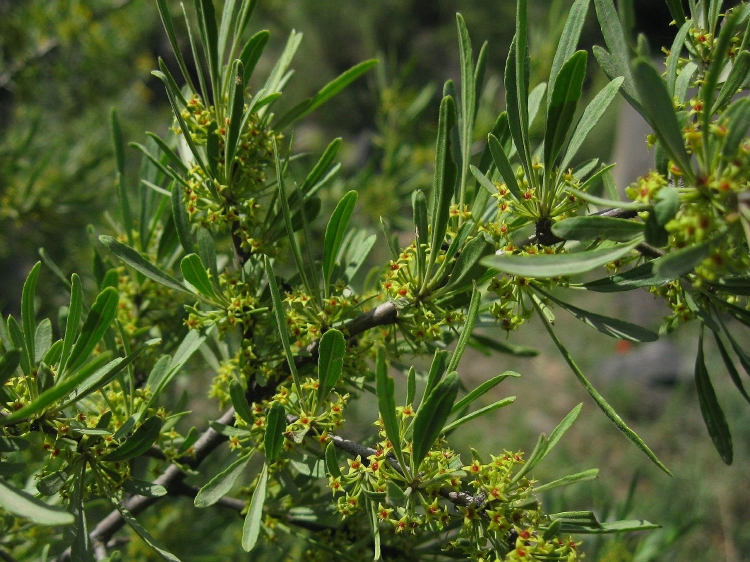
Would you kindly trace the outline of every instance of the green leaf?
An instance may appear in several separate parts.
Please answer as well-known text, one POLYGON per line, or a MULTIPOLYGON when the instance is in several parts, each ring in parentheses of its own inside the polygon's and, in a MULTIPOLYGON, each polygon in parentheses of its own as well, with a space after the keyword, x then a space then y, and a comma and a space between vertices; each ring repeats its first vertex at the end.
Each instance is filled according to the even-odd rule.
POLYGON ((733 460, 733 448, 731 434, 724 413, 719 404, 705 365, 703 347, 703 334, 701 330, 698 345, 698 352, 695 365, 695 379, 700 408, 706 427, 715 447, 725 464, 731 465, 733 460))
POLYGON ((394 382, 392 378, 388 376, 385 358, 385 350, 381 347, 377 347, 376 374, 376 391, 378 402, 378 410, 382 419, 386 435, 393 447, 395 455, 399 462, 404 467, 401 445, 401 436, 396 411, 394 392, 394 382))
POLYGON ((293 377, 298 396, 304 396, 299 376, 291 349, 290 341, 286 323, 286 319, 281 298, 273 269, 268 256, 264 256, 264 264, 272 299, 274 316, 276 320, 277 328, 279 332, 287 361, 291 373, 293 377))
POLYGON ((155 415, 149 418, 129 437, 111 452, 104 456, 101 460, 109 462, 124 461, 132 459, 140 456, 150 449, 159 436, 163 421, 161 417, 155 415))
POLYGON ((338 203, 330 218, 325 232, 323 258, 323 269, 324 287, 326 295, 328 297, 331 279, 343 238, 347 228, 357 200, 358 193, 352 190, 345 194, 338 203))
POLYGON ((637 325, 621 320, 601 315, 584 310, 559 300, 553 297, 540 289, 536 288, 536 290, 555 303, 565 309, 585 324, 593 328, 606 335, 619 339, 637 342, 652 342, 658 340, 658 334, 652 331, 637 325))
POLYGON ((680 22, 685 20, 685 14, 683 10, 682 0, 666 0, 667 5, 674 20, 679 24, 680 22))
POLYGON ((236 60, 232 62, 229 85, 229 114, 228 116, 229 122, 226 128, 225 145, 225 174, 227 185, 232 185, 234 166, 234 161, 240 136, 243 118, 244 104, 244 94, 245 88, 243 64, 241 60, 236 60))
POLYGON ((35 321, 35 309, 34 304, 35 294, 35 290, 41 267, 41 262, 37 262, 30 271, 23 286, 21 306, 21 317, 26 354, 30 365, 35 365, 35 330, 36 326, 35 321))
POLYGON ((209 278, 207 271, 202 262, 201 258, 195 254, 191 254, 184 257, 180 262, 180 266, 184 279, 194 287, 203 295, 210 298, 216 298, 214 287, 209 278))
POLYGON ((446 96, 441 100, 438 128, 438 133, 435 151, 435 169, 429 206, 431 215, 432 230, 430 244, 431 250, 426 275, 428 281, 432 272, 438 252, 444 240, 449 220, 449 214, 455 187, 457 168, 451 156, 451 146, 450 135, 456 120, 455 111, 455 104, 451 96, 446 96))
POLYGON ((131 210, 128 200, 125 179, 125 166, 124 145, 122 132, 117 114, 113 107, 110 114, 110 118, 116 169, 116 182, 123 226, 125 230, 130 244, 133 244, 133 222, 131 210))
POLYGON ((457 413, 496 386, 508 377, 520 377, 520 375, 513 371, 507 371, 481 384, 455 404, 451 410, 451 414, 457 413))
POLYGON ((548 440, 547 451, 548 452, 555 446, 562 436, 563 436, 576 420, 582 408, 582 403, 580 403, 571 410, 556 427, 552 432, 548 440))
POLYGON ((588 136, 591 131, 599 121, 606 111, 614 98, 621 88, 624 78, 618 77, 607 84, 587 106, 570 139, 569 144, 565 152, 560 165, 561 172, 566 171, 568 167, 588 136))
POLYGON ((195 86, 193 85, 190 74, 188 70, 181 52, 179 46, 174 29, 173 21, 171 17, 167 3, 167 0, 157 0, 157 7, 171 46, 176 58, 184 79, 189 86, 192 92, 196 92, 195 86))
POLYGON ((377 59, 372 59, 360 63, 352 67, 327 84, 314 96, 298 104, 285 115, 280 118, 274 125, 274 129, 279 130, 304 117, 325 103, 339 93, 357 79, 378 64, 377 59))
POLYGON ((579 369, 568 351, 557 337, 550 324, 539 305, 536 299, 531 300, 545 328, 565 360, 581 384, 599 407, 616 427, 638 448, 661 469, 671 476, 671 473, 633 430, 629 428, 615 411, 597 391, 579 369))
POLYGON ((481 263, 486 266, 508 274, 526 277, 543 278, 578 275, 589 271, 621 258, 626 255, 638 245, 641 241, 636 241, 629 244, 620 244, 610 247, 574 253, 556 254, 541 254, 528 256, 506 255, 497 255, 484 258, 481 263))
POLYGON ((561 532, 577 534, 600 534, 623 533, 657 529, 661 527, 644 520, 622 520, 624 521, 607 522, 593 526, 589 525, 581 525, 566 523, 562 523, 561 532))
POLYGON ((326 466, 329 473, 335 478, 341 477, 341 473, 336 452, 336 448, 334 442, 330 441, 326 447, 325 454, 326 466))
POLYGON ((268 412, 266 420, 266 430, 264 436, 264 443, 266 459, 269 463, 275 461, 279 456, 284 440, 284 433, 286 429, 286 412, 284 406, 279 402, 273 402, 268 412))
POLYGON ((586 283, 582 286, 588 290, 596 292, 617 292, 633 290, 640 287, 659 286, 667 283, 674 278, 660 275, 656 267, 664 257, 644 263, 627 271, 586 283))
MULTIPOLYGON (((626 84, 632 81, 629 64, 630 60, 628 47, 624 32, 617 12, 614 6, 613 0, 594 0, 595 7, 597 15, 606 44, 610 51, 613 62, 617 71, 616 76, 624 76, 626 84)), ((608 76, 612 79, 615 76, 608 76)))
POLYGON ((66 364, 66 372, 74 371, 86 361, 117 315, 119 296, 118 290, 112 287, 106 287, 97 297, 90 310, 66 364))
POLYGON ((551 171, 556 160, 564 144, 569 129, 573 122, 578 102, 582 94, 583 83, 586 74, 587 58, 587 51, 578 51, 563 64, 554 86, 548 106, 544 144, 544 156, 545 170, 551 171))
POLYGON ((199 508, 204 508, 215 504, 230 491, 239 477, 244 471, 252 457, 252 451, 236 459, 200 489, 194 500, 194 505, 199 508))
POLYGON ((230 384, 230 398, 235 411, 244 422, 251 426, 254 422, 254 417, 246 396, 245 391, 239 381, 233 379, 230 384))
MULTIPOLYGON (((590 0, 576 0, 571 8, 560 38, 551 67, 548 85, 548 91, 554 91, 555 83, 558 75, 564 63, 570 59, 574 53, 577 46, 589 7, 590 0)), ((548 105, 552 99, 548 98, 548 105)))
POLYGON ((468 310, 466 315, 466 319, 457 343, 446 368, 448 372, 455 371, 467 345, 475 324, 481 302, 481 292, 477 289, 476 285, 474 285, 468 310))
POLYGON ((658 263, 654 265, 654 272, 662 278, 676 279, 692 271, 695 266, 696 266, 709 256, 712 248, 719 240, 723 236, 719 236, 698 244, 695 244, 679 250, 670 253, 658 259, 658 263))
POLYGON ((346 353, 346 342, 343 334, 339 330, 331 329, 324 333, 320 340, 318 351, 318 377, 319 381, 317 401, 319 406, 322 405, 330 392, 336 385, 341 375, 343 368, 343 360, 346 353))
POLYGON ((474 125, 477 97, 472 46, 469 34, 463 17, 457 12, 456 17, 459 45, 459 49, 461 84, 460 146, 461 150, 461 172, 459 178, 460 183, 458 201, 459 205, 464 205, 467 176, 472 152, 474 125))
MULTIPOLYGON (((709 130, 715 109, 714 97, 716 88, 723 73, 733 39, 735 34, 735 30, 743 14, 743 10, 738 9, 732 11, 724 20, 716 42, 713 46, 709 64, 706 70, 700 90, 704 110, 701 115, 701 124, 700 128, 703 136, 703 141, 707 144, 709 140, 709 130)), ((737 89, 745 80, 739 79, 739 85, 734 86, 731 92, 724 92, 724 97, 727 101, 736 93, 737 89)), ((731 70, 726 82, 730 81, 737 85, 739 76, 732 76, 731 70)), ((740 56, 738 56, 734 64, 740 62, 740 56)))
POLYGON ((536 445, 523 467, 515 474, 511 480, 511 484, 514 484, 536 467, 545 456, 549 448, 549 441, 543 433, 539 437, 536 445))
POLYGON ((435 352, 428 376, 427 384, 426 384, 422 398, 421 403, 423 403, 435 387, 440 381, 445 373, 450 354, 449 350, 442 350, 438 349, 435 352))
POLYGON ((429 394, 420 406, 413 423, 412 466, 413 471, 417 473, 422 462, 439 435, 443 432, 445 423, 450 414, 457 395, 459 384, 458 374, 454 371, 445 376, 429 394))
POLYGON ((132 494, 138 495, 146 497, 156 498, 165 496, 168 493, 165 487, 151 482, 134 478, 130 478, 123 483, 123 489, 132 494))
MULTIPOLYGON (((486 348, 502 353, 522 357, 534 357, 539 355, 539 350, 530 347, 498 341, 478 334, 472 334, 469 344, 484 352, 486 348)), ((489 354, 489 351, 484 354, 489 354)))
POLYGON ((493 253, 495 248, 494 243, 489 240, 482 235, 479 235, 465 245, 453 268, 446 286, 446 291, 461 290, 466 287, 471 286, 472 281, 480 279, 486 273, 487 269, 479 263, 482 258, 493 253))
POLYGON ((553 234, 565 240, 611 240, 619 242, 628 242, 643 234, 643 224, 630 220, 592 215, 587 216, 571 217, 555 223, 552 227, 553 234))
POLYGON ((194 4, 197 15, 202 46, 208 63, 210 76, 212 85, 214 105, 218 105, 223 97, 219 87, 220 79, 219 55, 218 50, 218 32, 214 5, 212 0, 194 0, 194 4))
POLYGON ((182 189, 174 180, 172 183, 170 202, 173 220, 180 243, 184 251, 189 254, 194 252, 194 246, 189 217, 186 207, 182 199, 182 189))
POLYGON ((454 431, 457 427, 482 416, 490 412, 511 404, 517 400, 515 396, 505 398, 483 407, 458 419, 455 420, 443 428, 444 432, 454 431))
MULTIPOLYGON (((651 210, 651 205, 640 203, 624 201, 620 201, 598 197, 577 189, 568 186, 564 189, 573 195, 593 204, 610 208, 618 208, 626 210, 640 211, 651 210)), ((593 177, 599 177, 607 173, 611 166, 603 168, 593 176, 587 182, 591 181, 593 177)))
POLYGON ((60 381, 53 387, 43 392, 36 400, 20 409, 15 411, 9 416, 4 418, 0 418, 0 426, 12 424, 16 422, 27 418, 43 410, 48 406, 63 397, 67 395, 81 384, 106 362, 111 356, 111 352, 104 352, 96 357, 73 374, 60 381))
POLYGON ((139 536, 144 542, 165 560, 169 562, 180 562, 179 558, 178 558, 167 550, 160 542, 156 541, 144 527, 140 525, 133 515, 121 505, 117 504, 116 507, 125 521, 139 536))
POLYGON ((724 140, 722 148, 722 156, 727 160, 731 160, 735 158, 741 142, 746 138, 746 134, 750 125, 750 99, 746 98, 742 98, 731 105, 724 114, 728 119, 727 125, 728 133, 724 140))
POLYGON ((694 183, 696 180, 689 156, 686 151, 678 119, 674 109, 672 99, 659 73, 648 59, 638 58, 633 63, 632 68, 634 81, 639 94, 646 119, 654 130, 662 146, 672 160, 680 169, 690 183, 694 183))
POLYGON ((21 350, 17 349, 11 349, 0 356, 0 388, 2 388, 9 379, 15 375, 15 372, 20 363, 21 357, 21 350))
POLYGON ((171 289, 192 295, 194 294, 173 277, 163 271, 153 264, 148 261, 135 250, 111 237, 112 236, 103 235, 98 238, 112 253, 134 269, 149 278, 171 289))
POLYGON ((247 85, 268 41, 271 33, 267 30, 262 30, 252 36, 245 45, 240 54, 240 59, 242 63, 244 72, 243 77, 243 82, 247 85))
POLYGON ((424 194, 421 190, 415 190, 412 195, 413 219, 415 231, 415 238, 417 258, 417 278, 418 288, 421 289, 426 281, 425 275, 426 271, 426 249, 429 243, 429 221, 427 200, 424 194))
POLYGON ((330 167, 337 154, 343 140, 340 137, 335 139, 329 144, 319 160, 308 175, 300 188, 300 192, 304 194, 308 194, 316 184, 320 182, 326 172, 330 167))
POLYGON ((266 495, 268 475, 268 466, 264 464, 255 489, 253 493, 248 511, 243 525, 242 548, 247 552, 251 551, 255 546, 259 537, 263 513, 263 506, 265 501, 266 495))
POLYGON ((32 369, 32 365, 27 352, 27 348, 23 332, 13 316, 8 316, 8 330, 10 342, 10 346, 17 349, 21 352, 20 363, 21 368, 24 374, 29 375, 32 369))
POLYGON ((47 475, 39 479, 36 486, 39 493, 45 496, 50 496, 55 494, 62 488, 69 478, 69 474, 61 470, 47 475))
POLYGON ((50 319, 43 319, 36 328, 34 336, 34 344, 35 350, 34 363, 37 364, 42 361, 47 353, 50 349, 52 344, 52 327, 50 319))
POLYGON ((488 137, 488 143, 493 160, 502 178, 512 195, 518 200, 522 200, 522 194, 515 175, 510 164, 508 157, 502 147, 501 142, 491 133, 488 137))
MULTIPOLYGON (((692 26, 692 21, 685 21, 680 28, 673 42, 667 59, 666 70, 666 77, 667 91, 671 96, 675 96, 675 86, 677 78, 678 62, 689 31, 692 26)), ((679 22, 681 20, 675 20, 679 22)))
POLYGON ((750 403, 750 397, 745 390, 737 370, 731 358, 718 333, 713 331, 714 338, 719 349, 722 359, 733 382, 743 397, 750 403))
POLYGON ((554 481, 541 485, 534 485, 534 492, 540 492, 581 482, 592 480, 598 477, 599 469, 590 469, 585 471, 564 477, 554 481))
POLYGON ((66 511, 59 508, 52 507, 27 493, 12 486, 0 478, 0 505, 9 512, 19 517, 25 518, 35 524, 48 526, 61 525, 69 525, 73 523, 74 519, 73 515, 66 511))

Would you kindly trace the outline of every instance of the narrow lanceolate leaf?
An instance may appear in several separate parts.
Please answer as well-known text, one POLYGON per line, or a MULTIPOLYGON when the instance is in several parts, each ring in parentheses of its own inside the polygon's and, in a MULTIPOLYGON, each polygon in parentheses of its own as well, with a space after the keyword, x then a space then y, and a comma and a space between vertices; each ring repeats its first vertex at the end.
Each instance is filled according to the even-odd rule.
POLYGON ((341 477, 341 473, 336 452, 336 448, 334 442, 330 441, 326 447, 325 454, 326 466, 329 473, 335 478, 341 477))
POLYGON ((731 434, 724 413, 719 404, 705 365, 703 349, 703 334, 701 333, 699 338, 698 351, 695 366, 695 378, 701 412, 709 434, 724 463, 731 466, 733 459, 733 448, 731 434))
POLYGON ((240 55, 240 59, 243 65, 243 80, 246 85, 249 81, 260 57, 261 56, 270 36, 269 30, 263 30, 258 32, 250 38, 243 48, 240 55))
POLYGON ((450 354, 449 350, 442 350, 438 349, 435 352, 428 375, 428 379, 423 394, 421 403, 423 403, 442 378, 445 373, 450 354))
POLYGON ((180 559, 166 549, 160 542, 153 538, 149 532, 145 529, 127 509, 118 504, 116 507, 127 524, 136 532, 142 540, 160 556, 165 560, 169 562, 180 562, 180 559))
POLYGON ((279 402, 274 402, 270 408, 266 420, 266 430, 264 436, 265 455, 268 463, 275 461, 278 457, 284 441, 284 432, 286 429, 286 412, 284 406, 279 402))
POLYGON ((464 408, 468 406, 478 398, 484 395, 495 387, 509 377, 520 377, 520 375, 514 371, 505 371, 505 372, 482 383, 468 394, 455 403, 451 409, 451 415, 459 412, 464 408))
POLYGON ((179 281, 148 261, 135 250, 111 237, 103 234, 99 238, 103 245, 107 247, 112 253, 134 269, 149 278, 171 289, 190 294, 194 294, 183 285, 179 281))
POLYGON ((456 166, 451 156, 451 148, 450 135, 456 119, 454 100, 449 96, 445 96, 441 102, 438 126, 438 135, 436 145, 435 168, 434 177, 430 199, 430 206, 432 230, 430 245, 431 250, 426 274, 429 278, 447 230, 450 208, 454 192, 457 173, 456 166))
POLYGON ((643 58, 637 58, 633 63, 632 68, 633 76, 643 109, 650 124, 668 155, 690 182, 695 182, 695 176, 684 143, 676 113, 673 106, 672 99, 659 73, 650 61, 643 58))
POLYGON ((587 51, 577 51, 570 59, 563 64, 552 92, 548 108, 544 144, 544 161, 546 170, 552 170, 553 165, 562 148, 576 112, 577 104, 582 94, 583 83, 586 74, 587 58, 587 51))
POLYGON ((412 466, 413 471, 417 473, 421 463, 438 437, 442 433, 446 421, 451 412, 459 387, 459 380, 457 372, 452 372, 445 377, 432 391, 420 406, 413 423, 412 466))
POLYGON ((461 160, 460 189, 458 200, 461 206, 464 202, 466 185, 473 138, 476 97, 474 67, 472 45, 464 19, 461 15, 457 13, 456 17, 459 43, 461 82, 461 111, 460 130, 461 160))
POLYGON ((146 497, 156 498, 165 496, 168 493, 165 487, 145 480, 132 478, 123 482, 123 489, 135 495, 140 495, 146 497))
POLYGON ((714 338, 719 349, 722 359, 733 382, 743 397, 750 403, 750 397, 747 393, 732 359, 717 332, 713 332, 714 338))
POLYGON ((129 460, 138 457, 147 451, 159 436, 163 421, 159 416, 152 416, 145 421, 136 431, 115 449, 102 458, 102 460, 112 462, 129 460))
POLYGON ((173 220, 180 243, 184 251, 188 254, 194 252, 194 246, 188 212, 182 197, 182 187, 176 181, 172 181, 170 202, 173 220))
POLYGON ((345 232, 357 201, 357 192, 352 190, 345 194, 338 203, 332 214, 327 226, 324 239, 323 266, 324 287, 327 296, 332 274, 345 232))
POLYGON ((564 523, 561 527, 561 532, 577 534, 608 534, 632 532, 658 529, 661 525, 653 524, 644 520, 621 520, 623 521, 607 522, 595 525, 590 525, 570 523, 564 523))
POLYGON ((507 155, 503 149, 501 143, 494 135, 490 134, 488 138, 488 143, 493 161, 510 192, 518 201, 522 200, 522 196, 521 191, 507 155))
POLYGON ((621 320, 601 315, 584 310, 559 300, 538 288, 537 290, 550 300, 565 309, 584 323, 609 336, 619 339, 637 342, 652 342, 658 340, 658 334, 652 331, 637 325, 621 320))
POLYGON ((664 471, 671 476, 670 472, 636 433, 626 425, 622 419, 591 384, 581 371, 566 348, 558 338, 553 329, 536 300, 533 298, 532 302, 542 323, 563 357, 566 361, 578 380, 599 407, 615 426, 638 448, 653 462, 664 471))
POLYGON ((668 93, 674 97, 675 93, 675 86, 677 78, 678 62, 688 33, 692 25, 692 21, 686 21, 680 28, 674 40, 667 59, 666 70, 666 81, 668 93))
POLYGON ((529 455, 528 459, 521 469, 515 474, 511 480, 511 484, 514 484, 536 467, 547 454, 549 447, 549 442, 545 435, 541 434, 538 439, 537 443, 531 454, 529 455))
POLYGON ((113 287, 106 287, 98 296, 89 313, 71 353, 66 365, 66 372, 74 371, 86 361, 116 316, 118 308, 119 296, 118 290, 113 287))
POLYGON ((230 384, 230 398, 236 413, 243 421, 249 425, 253 424, 255 420, 244 390, 241 383, 235 379, 230 384))
POLYGON ((653 286, 659 286, 665 284, 674 279, 673 277, 667 277, 660 275, 657 271, 657 267, 663 258, 659 258, 621 273, 593 281, 584 284, 583 287, 589 290, 597 292, 617 292, 633 290, 640 287, 653 286))
POLYGON ((495 245, 481 234, 465 245, 453 268, 446 286, 446 290, 460 290, 470 287, 473 280, 479 280, 488 269, 479 263, 482 258, 493 253, 495 245))
POLYGON ((611 247, 592 250, 575 253, 557 254, 548 255, 544 254, 527 256, 509 255, 497 255, 484 258, 481 263, 486 266, 508 274, 526 277, 539 278, 547 278, 582 274, 616 260, 626 255, 637 246, 640 240, 629 244, 622 244, 611 247))
POLYGON ((742 51, 736 58, 728 77, 723 85, 710 113, 714 114, 723 108, 739 90, 745 82, 750 72, 750 52, 746 51, 742 51))
POLYGON ((460 360, 465 350, 474 327, 481 302, 481 293, 474 284, 471 298, 464 325, 455 348, 453 352, 446 368, 448 372, 454 371, 457 367, 460 360))
POLYGON ((483 416, 493 411, 511 404, 515 402, 516 398, 517 397, 514 396, 505 398, 483 407, 460 418, 455 420, 443 428, 444 432, 454 431, 457 427, 475 419, 483 416))
POLYGON ((233 175, 234 160, 237 150, 243 116, 244 104, 244 94, 245 88, 243 64, 240 60, 235 60, 232 64, 230 76, 229 89, 229 122, 226 128, 225 147, 225 172, 227 185, 231 186, 233 175))
POLYGON ((243 525, 242 546, 244 550, 248 552, 252 550, 255 546, 259 537, 263 513, 263 506, 265 501, 266 495, 268 475, 268 469, 266 464, 264 464, 256 487, 253 493, 248 511, 243 525))
POLYGON ((330 391, 334 388, 338 381, 343 369, 343 361, 346 351, 346 342, 342 333, 339 330, 331 329, 324 333, 320 340, 318 351, 319 355, 318 360, 318 377, 319 381, 318 392, 318 405, 320 406, 326 399, 330 391))
POLYGON ((15 411, 7 417, 0 417, 0 426, 12 424, 20 420, 24 420, 38 413, 43 411, 48 407, 69 394, 80 385, 105 363, 111 356, 110 351, 99 355, 76 372, 42 393, 36 400, 20 409, 15 411))
POLYGON ((14 374, 20 363, 21 355, 21 351, 17 349, 11 349, 0 356, 0 387, 2 387, 14 374))
POLYGON ((712 248, 719 240, 720 236, 695 245, 690 246, 668 254, 658 259, 658 263, 653 267, 656 274, 664 278, 676 279, 690 272, 696 266, 709 256, 712 248))
POLYGON ((626 242, 643 235, 643 223, 623 219, 592 215, 588 216, 573 217, 557 222, 552 227, 553 234, 565 240, 594 240, 599 239, 626 242))
POLYGON ((280 119, 273 127, 277 130, 285 127, 307 115, 335 96, 357 79, 378 64, 377 59, 372 59, 360 63, 352 67, 324 86, 315 96, 301 102, 280 119))
POLYGON ((429 240, 429 217, 427 200, 422 190, 415 190, 412 196, 413 218, 415 234, 416 251, 417 259, 417 277, 418 287, 421 289, 425 281, 426 265, 426 250, 429 240))
POLYGON ((231 490, 237 480, 244 471, 252 456, 251 452, 238 458, 201 488, 195 498, 194 503, 196 507, 201 508, 207 507, 214 504, 231 490))
MULTIPOLYGON (((576 0, 571 8, 560 38, 550 71, 550 75, 548 83, 548 91, 553 92, 557 76, 564 63, 573 55, 577 46, 589 6, 590 0, 576 0)), ((548 98, 548 104, 552 99, 548 98)))
POLYGON ((34 339, 36 326, 35 321, 35 309, 34 304, 35 294, 35 290, 41 267, 41 262, 37 262, 33 267, 27 277, 23 287, 21 307, 21 321, 27 356, 30 365, 35 365, 35 343, 34 339))
POLYGON ((179 47, 174 29, 173 21, 167 4, 167 0, 157 0, 157 5, 159 13, 168 36, 169 41, 176 58, 184 79, 189 86, 192 92, 196 92, 195 86, 193 85, 192 80, 179 47))
POLYGON ((287 361, 294 380, 298 396, 303 396, 301 383, 292 352, 289 335, 287 328, 284 310, 277 282, 269 258, 264 255, 264 264, 272 299, 274 315, 281 339, 287 361))
POLYGON ((565 172, 590 132, 594 128, 606 111, 622 85, 624 78, 618 77, 613 80, 599 92, 586 108, 572 135, 568 146, 562 159, 560 167, 561 171, 565 172))
POLYGON ((59 508, 52 507, 27 493, 14 487, 0 479, 0 506, 9 512, 19 517, 25 518, 37 525, 71 525, 74 521, 74 516, 70 513, 59 508))
POLYGON ((574 407, 556 427, 549 436, 547 451, 549 452, 557 443, 560 439, 576 420, 582 408, 582 404, 579 404, 574 407))
POLYGON ((200 257, 196 254, 191 254, 184 257, 181 261, 180 266, 184 279, 194 287, 202 294, 207 297, 216 297, 214 287, 202 262, 200 257))
POLYGON ((394 382, 392 378, 388 376, 384 349, 380 346, 377 350, 376 371, 376 391, 378 402, 378 407, 380 415, 383 421, 386 436, 393 446, 396 457, 403 466, 401 448, 401 438, 399 424, 396 414, 395 398, 394 393, 394 382))
POLYGON ((553 489, 558 487, 565 486, 594 479, 598 477, 599 469, 592 469, 564 477, 554 481, 541 485, 535 485, 533 489, 537 492, 553 489))

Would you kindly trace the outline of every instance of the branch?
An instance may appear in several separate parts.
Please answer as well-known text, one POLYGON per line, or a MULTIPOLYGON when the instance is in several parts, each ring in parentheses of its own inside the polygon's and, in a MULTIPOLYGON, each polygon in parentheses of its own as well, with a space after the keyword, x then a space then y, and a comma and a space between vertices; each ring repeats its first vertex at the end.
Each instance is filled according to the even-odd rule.
MULTIPOLYGON (((118 510, 115 509, 95 526, 89 535, 93 548, 97 551, 105 547, 115 533, 123 527, 125 523, 118 510)), ((194 455, 187 459, 185 463, 191 468, 195 468, 227 438, 209 427, 196 442, 194 446, 194 455)), ((172 465, 153 483, 164 486, 172 494, 177 493, 186 475, 177 465, 172 465)), ((123 507, 136 516, 158 501, 157 497, 132 496, 124 502, 123 507)), ((216 421, 226 425, 232 424, 234 420, 234 409, 231 408, 216 421)), ((71 559, 69 549, 58 557, 58 562, 67 562, 71 559)))

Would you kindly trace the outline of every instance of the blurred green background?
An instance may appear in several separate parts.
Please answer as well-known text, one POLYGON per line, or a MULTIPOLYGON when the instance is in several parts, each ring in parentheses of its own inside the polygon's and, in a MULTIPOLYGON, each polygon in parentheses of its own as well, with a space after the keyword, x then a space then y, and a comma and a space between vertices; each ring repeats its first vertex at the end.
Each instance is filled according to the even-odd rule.
MULTIPOLYGON (((664 527, 649 534, 585 541, 591 560, 614 562, 747 560, 750 554, 750 422, 747 405, 727 380, 713 379, 735 439, 735 465, 726 468, 714 450, 702 422, 691 377, 695 337, 690 326, 656 344, 622 347, 559 312, 557 323, 563 339, 594 383, 675 474, 672 480, 656 469, 610 425, 577 383, 538 324, 530 323, 510 339, 541 350, 534 359, 470 356, 464 360, 466 375, 476 383, 509 368, 522 373, 521 379, 507 381, 486 398, 487 404, 505 394, 519 396, 516 404, 461 429, 464 442, 489 453, 510 449, 531 450, 539 432, 549 432, 576 403, 585 402, 582 416, 537 474, 542 481, 587 468, 600 467, 600 479, 543 498, 547 510, 593 509, 601 519, 618 517, 645 518, 664 527)), ((108 229, 107 212, 114 212, 114 167, 108 125, 110 108, 117 108, 127 141, 144 142, 146 129, 163 134, 171 123, 167 99, 159 82, 149 74, 160 56, 172 67, 174 60, 152 0, 0 0, 0 309, 16 313, 23 281, 42 246, 67 276, 74 271, 90 277, 92 253, 88 239, 93 232, 108 229)), ((477 53, 482 41, 489 41, 488 75, 479 113, 478 142, 487 133, 503 105, 501 72, 513 32, 514 1, 428 0, 262 0, 250 28, 272 30, 271 42, 256 72, 264 80, 292 28, 306 35, 294 65, 296 73, 282 100, 287 108, 353 64, 375 56, 382 61, 376 71, 304 121, 295 132, 295 148, 310 152, 309 165, 332 138, 342 135, 344 172, 324 202, 330 207, 344 190, 359 190, 358 220, 380 235, 379 216, 386 216, 396 230, 407 227, 410 191, 430 187, 437 105, 444 80, 459 78, 455 12, 464 14, 477 53)), ((240 560, 237 537, 242 525, 236 514, 215 510, 204 529, 179 528, 180 504, 149 511, 143 518, 177 554, 191 552, 190 560, 240 560), (206 549, 220 544, 218 557, 206 549)), ((532 87, 546 76, 570 1, 531 1, 532 87)), ((586 299, 586 307, 656 328, 665 312, 648 294, 586 299)), ((617 139, 620 154, 643 152, 643 136, 618 137, 618 106, 597 127, 581 157, 609 158, 617 139)), ((654 53, 671 42, 667 11, 658 0, 635 1, 634 26, 648 35, 654 53)), ((47 311, 61 305, 64 293, 49 271, 40 278, 40 306, 47 311)), ((592 8, 583 34, 582 49, 602 42, 592 8)), ((587 84, 593 96, 605 81, 591 56, 587 84)), ((132 149, 127 155, 132 180, 141 160, 132 149)), ((217 405, 206 403, 206 412, 194 412, 198 419, 211 416, 217 405)), ((130 554, 146 559, 135 538, 130 554)), ((709 370, 721 360, 709 349, 709 370)), ((640 175, 647 169, 626 170, 625 178, 640 175)), ((370 428, 349 427, 353 436, 370 428)), ((170 2, 175 16, 180 3, 170 2)), ((196 385, 201 398, 206 386, 196 385)))

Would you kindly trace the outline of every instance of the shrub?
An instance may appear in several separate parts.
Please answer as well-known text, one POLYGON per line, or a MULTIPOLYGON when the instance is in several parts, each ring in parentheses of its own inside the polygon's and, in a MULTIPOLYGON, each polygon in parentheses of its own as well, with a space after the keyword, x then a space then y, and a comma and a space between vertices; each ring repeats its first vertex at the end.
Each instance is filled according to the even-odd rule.
POLYGON ((474 125, 487 57, 486 43, 475 56, 465 21, 457 15, 462 87, 446 82, 440 105, 432 190, 412 192, 413 238, 403 246, 383 222, 390 261, 376 266, 364 281, 359 273, 378 237, 349 224, 359 195, 352 189, 337 201, 318 243, 311 227, 322 209, 321 197, 340 167, 334 163, 342 140, 333 140, 312 168, 300 173, 289 128, 373 67, 376 60, 360 63, 281 115, 273 114, 301 36, 293 32, 264 85, 251 93, 248 84, 269 37, 265 30, 243 39, 256 2, 227 0, 220 17, 210 0, 196 0, 197 28, 189 36, 195 77, 181 51, 166 0, 158 0, 159 11, 177 60, 182 88, 162 60, 154 73, 165 85, 175 120, 166 139, 149 132, 146 144, 132 144, 145 155, 134 206, 127 188, 123 140, 116 112, 112 114, 120 218, 94 247, 95 297, 87 298, 79 275, 67 279, 47 256, 45 260, 69 291, 69 306, 61 307, 56 321, 36 318, 35 291, 42 263, 35 264, 23 287, 20 317, 0 321, 1 456, 2 543, 16 559, 102 560, 119 556, 114 535, 126 524, 165 560, 177 560, 135 517, 163 498, 192 497, 196 509, 217 505, 245 514, 239 546, 261 559, 363 559, 580 560, 578 535, 653 529, 647 521, 598 521, 592 512, 545 513, 535 493, 597 477, 593 469, 539 485, 531 474, 579 415, 579 404, 531 452, 471 450, 471 460, 455 452, 454 430, 514 401, 513 396, 476 409, 474 402, 515 373, 508 371, 467 389, 459 374, 465 347, 527 353, 474 331, 493 324, 510 333, 537 316, 583 388, 623 435, 666 473, 670 472, 588 381, 555 331, 553 309, 564 310, 607 336, 633 341, 654 341, 658 333, 568 304, 560 293, 578 290, 615 293, 644 287, 671 305, 664 333, 692 320, 701 324, 695 373, 701 411, 715 448, 728 465, 733 457, 731 435, 704 364, 703 333, 710 330, 732 380, 748 401, 731 353, 750 374, 750 360, 727 325, 730 317, 748 326, 748 197, 750 101, 734 96, 749 80, 749 8, 743 4, 721 14, 721 2, 667 2, 679 30, 667 57, 665 78, 654 68, 646 41, 640 38, 632 51, 612 0, 594 0, 608 50, 595 46, 596 60, 610 80, 577 118, 589 55, 575 49, 590 2, 573 2, 546 82, 529 90, 526 0, 518 0, 515 37, 505 68, 506 110, 498 117, 483 149, 475 152, 474 125), (652 126, 656 167, 627 189, 628 201, 621 200, 610 176, 611 166, 592 160, 573 165, 580 146, 619 92, 652 126), (177 429, 196 397, 175 397, 171 385, 198 353, 212 380, 197 380, 226 411, 204 428, 177 429), (350 405, 369 396, 378 404, 372 432, 360 442, 346 436, 350 405), (231 451, 222 469, 205 460, 215 449, 231 451), (397 400, 390 368, 405 380, 405 400, 397 400), (542 139, 533 136, 530 126, 537 116, 544 121, 542 139), (604 269, 606 276, 583 282, 579 276, 604 269), (248 488, 235 486, 246 473, 254 477, 248 488), (418 368, 418 357, 430 354, 429 369, 418 368), (103 513, 101 499, 112 503, 113 512, 103 513), (592 194, 603 182, 606 197, 592 194))

